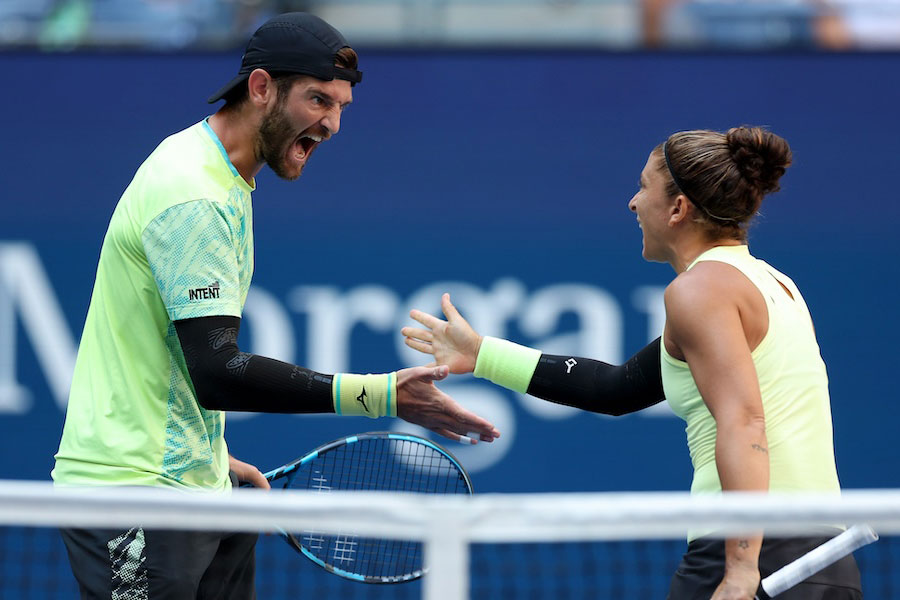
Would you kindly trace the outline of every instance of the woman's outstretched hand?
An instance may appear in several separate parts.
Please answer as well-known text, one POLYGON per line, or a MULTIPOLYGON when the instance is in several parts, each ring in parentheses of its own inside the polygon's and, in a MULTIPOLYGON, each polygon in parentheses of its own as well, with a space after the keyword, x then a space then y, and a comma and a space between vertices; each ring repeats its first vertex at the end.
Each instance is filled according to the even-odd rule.
POLYGON ((401 332, 405 337, 405 343, 411 348, 434 356, 434 365, 448 365, 451 373, 458 374, 473 373, 483 336, 478 335, 460 314, 450 300, 450 295, 446 293, 442 295, 441 305, 446 321, 415 309, 410 312, 411 318, 423 325, 426 329, 407 327, 402 328, 401 332))

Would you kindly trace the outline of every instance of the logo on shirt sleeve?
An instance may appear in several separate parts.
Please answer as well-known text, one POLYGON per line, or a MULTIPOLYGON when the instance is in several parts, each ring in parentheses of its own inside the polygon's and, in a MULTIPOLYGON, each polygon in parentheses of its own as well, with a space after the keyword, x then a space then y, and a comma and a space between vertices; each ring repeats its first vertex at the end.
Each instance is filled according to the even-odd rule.
POLYGON ((220 285, 217 280, 207 287, 194 288, 189 290, 189 301, 213 299, 218 299, 220 296, 220 285))

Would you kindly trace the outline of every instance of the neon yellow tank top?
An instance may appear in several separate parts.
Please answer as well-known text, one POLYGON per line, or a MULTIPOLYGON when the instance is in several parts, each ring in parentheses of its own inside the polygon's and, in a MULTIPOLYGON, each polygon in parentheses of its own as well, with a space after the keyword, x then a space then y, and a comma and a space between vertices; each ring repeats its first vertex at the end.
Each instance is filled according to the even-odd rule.
MULTIPOLYGON (((799 291, 791 279, 750 254, 747 245, 714 247, 697 258, 687 269, 702 261, 716 261, 730 264, 742 272, 762 293, 768 310, 769 322, 767 334, 751 355, 758 375, 765 416, 770 465, 770 492, 840 492, 834 457, 832 423, 826 368, 820 354, 808 308, 799 291)), ((687 441, 694 470, 691 494, 718 493, 722 489, 715 462, 716 423, 702 399, 686 362, 673 358, 661 344, 662 381, 666 397, 673 411, 686 422, 687 441)))

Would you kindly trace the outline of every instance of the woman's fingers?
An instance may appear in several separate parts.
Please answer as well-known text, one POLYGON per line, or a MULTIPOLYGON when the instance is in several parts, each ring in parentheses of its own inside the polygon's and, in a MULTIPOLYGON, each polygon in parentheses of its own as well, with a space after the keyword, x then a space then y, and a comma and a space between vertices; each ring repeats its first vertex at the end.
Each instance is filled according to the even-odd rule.
POLYGON ((442 295, 441 304, 443 313, 447 317, 448 321, 452 321, 458 319, 463 319, 455 307, 451 302, 449 293, 445 293, 442 295))
POLYGON ((429 354, 433 354, 434 352, 433 346, 429 343, 424 342, 412 338, 406 337, 404 340, 406 345, 418 351, 429 354))
POLYGON ((432 331, 409 327, 403 327, 400 333, 406 337, 415 339, 429 343, 433 341, 433 336, 432 331))
POLYGON ((444 322, 444 321, 434 316, 415 309, 410 311, 410 317, 430 329, 434 329, 444 322))

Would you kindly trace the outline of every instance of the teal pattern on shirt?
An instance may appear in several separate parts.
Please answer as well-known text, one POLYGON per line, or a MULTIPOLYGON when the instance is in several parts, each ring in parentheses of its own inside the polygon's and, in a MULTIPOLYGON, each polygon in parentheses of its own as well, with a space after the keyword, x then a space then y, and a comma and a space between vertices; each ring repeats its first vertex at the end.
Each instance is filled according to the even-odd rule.
POLYGON ((251 227, 247 223, 250 217, 249 195, 236 187, 230 191, 227 203, 204 200, 194 200, 175 205, 163 212, 148 225, 142 235, 142 242, 164 304, 171 320, 224 315, 239 316, 248 291, 253 267, 251 227))
POLYGON ((169 394, 167 404, 166 435, 162 469, 165 476, 179 482, 184 482, 184 474, 203 471, 202 467, 212 465, 215 459, 215 444, 224 434, 224 412, 204 409, 198 402, 190 379, 186 376, 187 370, 181 346, 174 325, 170 323, 167 339, 171 360, 169 394))
MULTIPOLYGON (((173 206, 162 213, 147 226, 142 237, 148 259, 170 319, 175 320, 207 316, 240 315, 248 292, 252 273, 252 241, 248 235, 249 195, 236 187, 231 190, 225 203, 202 200, 189 201, 173 206)), ((202 472, 202 467, 212 464, 215 458, 214 444, 222 437, 224 428, 224 412, 204 409, 197 401, 174 325, 170 323, 166 341, 171 361, 166 426, 165 449, 162 467, 164 476, 180 482, 186 473, 202 472)))

